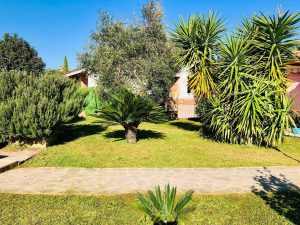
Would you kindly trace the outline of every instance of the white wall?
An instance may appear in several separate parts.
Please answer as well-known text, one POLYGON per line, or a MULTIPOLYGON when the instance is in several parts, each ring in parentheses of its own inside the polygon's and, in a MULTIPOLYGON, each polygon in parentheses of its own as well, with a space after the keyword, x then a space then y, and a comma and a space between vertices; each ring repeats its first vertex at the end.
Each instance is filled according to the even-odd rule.
POLYGON ((94 77, 93 76, 89 76, 88 79, 88 87, 96 87, 96 81, 94 77))
POLYGON ((192 93, 188 93, 188 78, 189 72, 187 70, 183 70, 177 74, 177 77, 179 77, 179 92, 178 99, 193 99, 193 95, 192 93))

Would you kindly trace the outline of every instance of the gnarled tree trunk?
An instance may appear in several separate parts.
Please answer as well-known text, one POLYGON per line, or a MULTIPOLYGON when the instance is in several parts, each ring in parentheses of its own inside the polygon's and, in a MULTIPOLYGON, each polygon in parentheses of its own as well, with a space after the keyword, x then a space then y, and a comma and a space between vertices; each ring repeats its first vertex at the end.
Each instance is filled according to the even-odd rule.
POLYGON ((125 129, 125 136, 128 143, 136 143, 137 141, 137 129, 138 125, 134 124, 130 124, 124 127, 125 129))

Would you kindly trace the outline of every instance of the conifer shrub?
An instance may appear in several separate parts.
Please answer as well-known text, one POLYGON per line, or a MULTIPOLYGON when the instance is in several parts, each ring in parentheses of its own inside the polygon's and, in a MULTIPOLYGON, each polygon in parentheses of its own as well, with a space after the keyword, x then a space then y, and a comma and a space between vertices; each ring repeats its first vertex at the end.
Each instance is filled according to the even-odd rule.
POLYGON ((38 77, 24 72, 10 71, 2 71, 0 74, 1 83, 0 88, 0 142, 22 140, 30 140, 50 137, 54 132, 59 130, 63 124, 68 123, 80 113, 83 107, 85 94, 75 82, 64 77, 51 73, 42 74, 38 77))

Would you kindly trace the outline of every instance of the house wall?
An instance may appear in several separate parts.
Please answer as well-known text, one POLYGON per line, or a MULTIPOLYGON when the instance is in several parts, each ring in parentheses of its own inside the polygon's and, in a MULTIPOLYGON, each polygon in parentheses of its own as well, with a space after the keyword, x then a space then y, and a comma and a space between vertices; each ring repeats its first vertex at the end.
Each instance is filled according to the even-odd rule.
POLYGON ((293 106, 292 104, 292 109, 296 110, 300 112, 300 72, 298 73, 291 73, 288 75, 288 79, 292 82, 291 83, 287 90, 290 96, 295 98, 294 101, 293 106))
POLYGON ((87 76, 83 75, 80 75, 78 80, 79 80, 81 88, 82 87, 88 87, 88 80, 87 76))
POLYGON ((196 117, 195 108, 195 102, 193 94, 188 92, 188 77, 189 73, 187 70, 183 70, 176 75, 176 80, 170 90, 169 96, 173 101, 174 106, 173 104, 174 109, 177 113, 177 118, 182 119, 192 118, 196 117))
POLYGON ((94 77, 90 76, 88 78, 88 87, 96 87, 96 81, 94 77))

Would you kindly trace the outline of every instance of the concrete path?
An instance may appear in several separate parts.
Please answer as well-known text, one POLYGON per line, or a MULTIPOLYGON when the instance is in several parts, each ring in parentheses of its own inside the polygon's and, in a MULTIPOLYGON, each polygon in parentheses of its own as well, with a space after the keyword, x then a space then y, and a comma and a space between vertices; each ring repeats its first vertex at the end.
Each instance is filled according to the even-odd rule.
POLYGON ((7 151, 0 151, 0 172, 3 172, 16 166, 28 160, 34 156, 39 152, 37 151, 24 150, 24 151, 9 152, 7 151))
POLYGON ((241 193, 250 192, 256 189, 265 189, 275 188, 299 190, 300 184, 300 167, 270 167, 266 168, 260 167, 238 168, 215 168, 175 169, 150 169, 118 168, 109 169, 91 168, 64 168, 43 167, 39 168, 21 168, 8 171, 0 174, 0 192, 19 193, 32 193, 55 194, 71 193, 86 194, 110 194, 133 193, 137 191, 144 192, 149 189, 153 189, 157 184, 164 185, 168 183, 177 186, 179 193, 189 189, 193 189, 198 193, 241 193))

